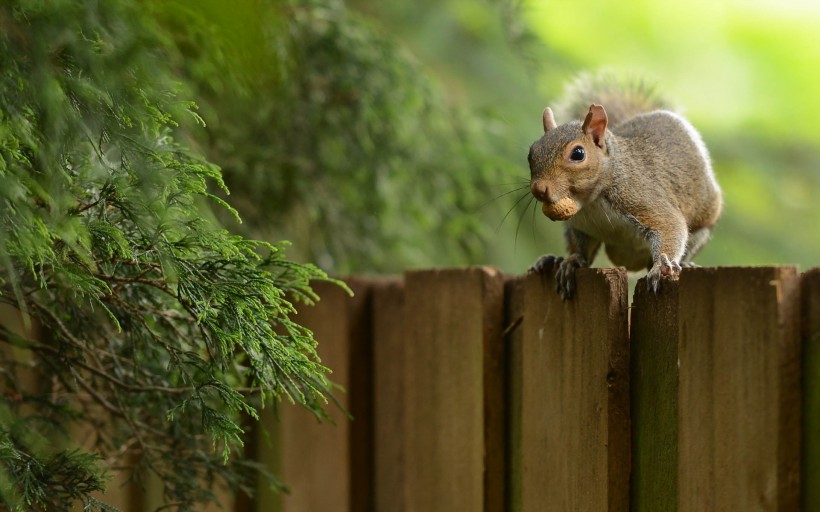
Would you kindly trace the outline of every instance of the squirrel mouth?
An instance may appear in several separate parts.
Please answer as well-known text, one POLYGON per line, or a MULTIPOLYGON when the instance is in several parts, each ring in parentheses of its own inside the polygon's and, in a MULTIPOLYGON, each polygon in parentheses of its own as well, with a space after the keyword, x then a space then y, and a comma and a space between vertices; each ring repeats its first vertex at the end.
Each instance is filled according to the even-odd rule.
POLYGON ((570 218, 578 212, 579 208, 575 200, 569 197, 565 197, 557 201, 550 203, 542 202, 542 212, 549 218, 554 221, 562 221, 570 218))

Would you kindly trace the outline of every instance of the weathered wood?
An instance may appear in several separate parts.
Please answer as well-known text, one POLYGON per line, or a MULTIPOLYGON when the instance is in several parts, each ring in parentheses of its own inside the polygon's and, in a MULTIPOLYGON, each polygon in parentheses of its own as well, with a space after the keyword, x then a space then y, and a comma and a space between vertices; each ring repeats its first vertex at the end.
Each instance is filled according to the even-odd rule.
MULTIPOLYGON (((255 461, 259 460, 258 456, 259 432, 261 426, 259 420, 253 418, 249 415, 243 415, 242 426, 244 432, 242 454, 238 455, 246 460, 255 461)), ((245 489, 235 489, 234 510, 238 512, 243 511, 252 512, 256 510, 256 492, 251 491, 250 493, 245 489)), ((226 507, 225 512, 231 512, 231 509, 226 507)), ((256 489, 258 493, 258 483, 256 489)))
POLYGON ((348 334, 348 379, 347 390, 349 402, 349 411, 352 416, 349 441, 350 447, 350 509, 357 512, 370 512, 374 510, 374 395, 372 290, 375 280, 355 277, 345 280, 355 295, 347 298, 348 334))
POLYGON ((231 512, 239 510, 235 507, 236 497, 236 492, 221 482, 214 482, 209 489, 214 494, 214 501, 208 503, 202 506, 197 507, 198 512, 231 512))
MULTIPOLYGON (((275 409, 269 406, 262 410, 260 414, 259 422, 253 434, 255 438, 255 455, 254 460, 265 465, 266 469, 278 478, 282 479, 282 435, 279 414, 282 408, 293 407, 289 404, 282 404, 275 409)), ((256 493, 254 501, 255 507, 249 510, 257 512, 282 511, 282 494, 271 488, 266 478, 260 476, 257 482, 256 493)))
MULTIPOLYGON (((122 512, 141 512, 148 509, 144 507, 145 499, 145 491, 141 482, 137 483, 130 469, 123 470, 112 470, 108 472, 109 479, 106 484, 104 492, 92 492, 93 497, 108 505, 115 507, 122 512)), ((84 450, 94 453, 96 452, 95 446, 98 441, 99 432, 87 424, 75 425, 69 430, 72 440, 68 444, 69 448, 79 447, 84 450)), ((111 459, 114 465, 126 466, 137 462, 137 454, 133 451, 128 451, 115 459, 111 459)), ((155 487, 158 492, 162 492, 161 483, 156 479, 155 487)), ((82 511, 82 506, 78 502, 71 511, 82 511)), ((100 409, 99 417, 105 417, 105 413, 100 409)), ((105 429, 112 428, 109 424, 105 429)))
POLYGON ((688 269, 682 273, 679 284, 679 345, 680 359, 678 415, 679 443, 678 512, 725 511, 795 511, 799 505, 800 418, 798 316, 798 274, 794 267, 761 267, 753 268, 688 269))
MULTIPOLYGON (((278 422, 265 424, 266 428, 273 433, 276 448, 267 454, 277 459, 265 460, 290 489, 288 495, 261 495, 257 510, 306 511, 352 511, 351 438, 352 424, 343 412, 330 404, 327 409, 335 424, 321 423, 306 409, 283 403, 278 410, 278 422)), ((319 282, 312 286, 321 299, 314 307, 300 307, 296 321, 311 329, 318 343, 317 351, 324 365, 332 369, 331 380, 348 390, 351 383, 351 345, 349 334, 352 328, 349 312, 350 299, 342 289, 329 283, 319 282)), ((350 394, 339 392, 336 397, 345 409, 350 409, 350 394)), ((266 415, 266 422, 272 416, 266 415)))
POLYGON ((405 352, 404 295, 403 281, 395 279, 375 284, 372 290, 374 377, 374 471, 375 509, 381 511, 406 512, 405 478, 405 414, 406 410, 404 369, 406 362, 405 352))
POLYGON ((523 472, 522 419, 521 409, 522 387, 523 316, 524 312, 524 277, 509 278, 505 283, 505 305, 504 336, 506 368, 505 373, 505 390, 506 410, 505 433, 506 452, 505 463, 505 511, 520 511, 522 507, 522 476, 523 472))
MULTIPOLYGON (((36 359, 32 351, 5 342, 0 342, 0 367, 4 374, 4 383, 0 393, 8 392, 34 395, 42 392, 43 376, 39 367, 35 366, 36 359), (6 368, 3 360, 14 361, 19 364, 13 368, 11 364, 6 368), (18 389, 12 389, 16 385, 18 389)), ((30 317, 25 317, 19 309, 8 304, 0 303, 0 325, 11 334, 30 341, 43 342, 47 337, 40 324, 30 317)), ((32 412, 27 406, 22 409, 24 413, 32 412)))
POLYGON ((676 282, 663 282, 658 294, 649 291, 645 279, 641 279, 636 286, 631 313, 631 380, 632 442, 631 511, 636 512, 677 511, 678 469, 678 378, 679 344, 678 313, 678 287, 676 282))
POLYGON ((802 494, 802 510, 807 511, 820 510, 820 268, 815 268, 803 274, 802 287, 802 313, 803 323, 802 327, 803 367, 803 425, 802 494))
POLYGON ((524 287, 524 302, 522 372, 523 511, 557 510, 622 512, 628 510, 629 454, 629 359, 626 273, 618 269, 581 269, 577 274, 578 291, 572 300, 563 302, 555 291, 553 273, 527 276, 524 287))
MULTIPOLYGON (((277 419, 268 408, 261 423, 272 428, 270 444, 261 429, 252 452, 291 488, 291 495, 274 496, 261 489, 255 510, 314 511, 445 511, 556 510, 624 512, 628 509, 631 440, 632 512, 786 511, 820 509, 820 268, 799 276, 793 267, 686 269, 677 283, 664 282, 660 295, 646 292, 644 281, 638 282, 632 313, 630 350, 625 274, 614 269, 585 269, 578 272, 578 291, 573 301, 561 302, 551 275, 530 275, 505 281, 497 271, 487 268, 410 272, 405 279, 351 280, 357 298, 326 282, 315 285, 322 299, 316 307, 302 307, 296 320, 315 331, 322 362, 334 370, 331 379, 348 390, 337 396, 354 418, 353 422, 330 405, 336 424, 321 424, 305 410, 285 403, 279 406, 277 419), (629 432, 630 380, 633 430, 629 432)), ((108 496, 134 512, 160 504, 161 482, 148 478, 147 493, 111 486, 108 496)), ((234 509, 251 509, 248 500, 234 509)))
POLYGON ((490 268, 473 268, 465 270, 443 270, 411 272, 406 275, 405 292, 406 351, 405 368, 407 407, 406 489, 409 509, 428 512, 443 511, 495 511, 503 508, 503 346, 501 336, 503 317, 503 279, 499 272, 490 268))

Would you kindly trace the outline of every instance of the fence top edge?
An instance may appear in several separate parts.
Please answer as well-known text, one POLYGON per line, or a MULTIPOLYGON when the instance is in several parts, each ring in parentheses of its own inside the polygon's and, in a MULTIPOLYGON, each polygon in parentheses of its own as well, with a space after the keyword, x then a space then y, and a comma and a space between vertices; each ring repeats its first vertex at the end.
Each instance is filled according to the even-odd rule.
MULTIPOLYGON (((492 277, 500 275, 506 280, 523 279, 529 275, 527 271, 519 272, 504 272, 494 265, 471 265, 456 267, 433 267, 408 269, 401 273, 388 274, 368 273, 354 273, 335 277, 347 283, 354 281, 379 283, 400 281, 409 275, 434 273, 436 274, 471 273, 485 273, 492 277)), ((750 271, 768 271, 780 269, 793 269, 799 273, 799 264, 772 264, 770 265, 740 265, 706 266, 684 269, 684 272, 697 271, 701 272, 750 271)), ((607 274, 618 274, 625 271, 624 267, 590 267, 578 270, 582 272, 592 271, 607 274)), ((820 273, 820 266, 816 266, 806 270, 801 274, 813 274, 820 273)), ((639 274, 642 272, 629 272, 629 274, 639 274)))
POLYGON ((762 266, 730 266, 706 267, 684 268, 681 273, 681 278, 685 278, 688 276, 696 276, 700 277, 709 276, 741 276, 746 275, 750 277, 769 276, 773 278, 787 279, 797 277, 801 274, 798 265, 770 265, 762 266))
POLYGON ((820 266, 816 266, 809 269, 803 272, 803 275, 804 279, 818 279, 820 275, 820 266))
POLYGON ((502 279, 503 275, 500 269, 496 267, 487 265, 473 265, 475 266, 457 267, 436 267, 424 269, 412 269, 405 271, 404 276, 406 278, 417 275, 437 275, 444 276, 467 275, 473 275, 477 274, 492 278, 502 279))

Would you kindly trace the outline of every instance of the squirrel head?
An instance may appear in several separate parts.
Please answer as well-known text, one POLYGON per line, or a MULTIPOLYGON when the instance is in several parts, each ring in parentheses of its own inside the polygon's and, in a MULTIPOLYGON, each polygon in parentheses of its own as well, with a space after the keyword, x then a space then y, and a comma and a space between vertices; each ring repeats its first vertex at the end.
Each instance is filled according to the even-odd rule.
POLYGON ((607 114, 601 105, 592 104, 584 122, 574 121, 558 126, 549 107, 544 110, 542 120, 544 135, 530 147, 528 158, 531 172, 531 191, 534 197, 542 203, 542 210, 551 220, 566 220, 575 215, 582 205, 594 199, 593 195, 605 169, 605 160, 608 156, 606 142, 607 114))

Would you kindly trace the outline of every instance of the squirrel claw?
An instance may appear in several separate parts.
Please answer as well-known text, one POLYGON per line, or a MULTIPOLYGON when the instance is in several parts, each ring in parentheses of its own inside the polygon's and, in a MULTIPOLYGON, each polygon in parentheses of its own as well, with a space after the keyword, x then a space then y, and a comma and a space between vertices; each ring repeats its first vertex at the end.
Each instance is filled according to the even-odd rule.
POLYGON ((556 291, 560 294, 563 301, 571 299, 574 295, 576 290, 575 271, 579 268, 587 266, 585 262, 581 256, 577 254, 572 254, 561 262, 556 275, 556 291))
POLYGON ((680 273, 682 268, 680 263, 670 260, 666 254, 661 254, 658 260, 654 264, 647 274, 647 285, 650 291, 657 293, 659 292, 661 279, 664 278, 676 279, 680 273))
POLYGON ((573 254, 565 258, 560 256, 548 255, 543 255, 529 268, 528 273, 540 273, 555 270, 555 290, 561 297, 565 301, 571 299, 576 291, 575 272, 577 268, 588 266, 581 256, 577 254, 573 254))
POLYGON ((550 271, 559 268, 564 258, 560 256, 556 256, 549 254, 540 256, 533 265, 529 268, 528 273, 540 273, 550 271))

